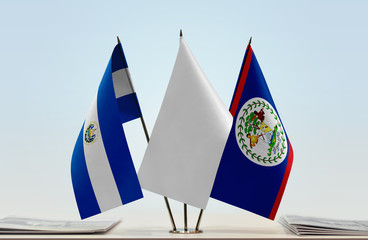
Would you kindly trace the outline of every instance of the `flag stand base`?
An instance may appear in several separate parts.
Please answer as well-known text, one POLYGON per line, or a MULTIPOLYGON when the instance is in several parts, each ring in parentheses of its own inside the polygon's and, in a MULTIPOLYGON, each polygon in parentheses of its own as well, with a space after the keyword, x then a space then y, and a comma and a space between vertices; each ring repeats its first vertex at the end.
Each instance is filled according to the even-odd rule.
POLYGON ((195 229, 188 229, 187 214, 187 205, 188 204, 184 203, 184 229, 177 229, 175 225, 172 220, 173 229, 169 231, 169 233, 178 234, 194 234, 203 233, 203 231, 199 229, 200 224, 203 212, 203 209, 201 209, 197 222, 195 229))
POLYGON ((178 229, 176 230, 170 230, 169 233, 178 234, 194 234, 203 233, 203 231, 201 230, 190 229, 186 230, 182 229, 178 229))

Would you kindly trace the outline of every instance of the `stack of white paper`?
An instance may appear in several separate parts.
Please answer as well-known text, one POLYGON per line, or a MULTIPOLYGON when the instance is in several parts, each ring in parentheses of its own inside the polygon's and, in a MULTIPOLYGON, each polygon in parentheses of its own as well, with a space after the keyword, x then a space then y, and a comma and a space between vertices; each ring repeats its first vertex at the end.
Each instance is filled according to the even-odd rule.
POLYGON ((0 234, 19 233, 23 233, 30 234, 28 233, 41 234, 60 234, 83 233, 99 233, 107 231, 117 224, 120 220, 110 220, 88 221, 72 221, 50 220, 30 218, 12 217, 7 217, 0 220, 0 234))
POLYGON ((352 235, 357 236, 368 235, 368 221, 358 221, 340 220, 320 218, 310 217, 297 216, 293 215, 288 215, 280 218, 280 223, 285 227, 294 233, 298 235, 352 235))

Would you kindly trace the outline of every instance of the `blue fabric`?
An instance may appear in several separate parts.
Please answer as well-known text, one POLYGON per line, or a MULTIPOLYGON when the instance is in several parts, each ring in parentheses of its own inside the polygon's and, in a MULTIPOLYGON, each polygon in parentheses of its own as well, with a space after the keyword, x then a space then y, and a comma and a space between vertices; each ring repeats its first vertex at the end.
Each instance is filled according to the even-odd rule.
POLYGON ((117 99, 117 103, 120 115, 120 120, 121 118, 122 123, 127 122, 140 117, 142 116, 136 93, 133 93, 126 95, 117 99))
POLYGON ((128 68, 127 62, 121 44, 119 43, 114 49, 111 58, 112 63, 111 67, 111 71, 114 72, 121 69, 126 68, 128 68))
POLYGON ((101 212, 90 180, 86 164, 84 155, 83 142, 83 135, 84 123, 80 132, 73 152, 71 166, 71 174, 74 191, 77 204, 80 214, 82 219, 95 215, 101 212))
MULTIPOLYGON (((124 123, 133 120, 142 116, 138 100, 135 92, 130 94, 126 95, 117 99, 117 105, 120 113, 121 123, 124 123)), ((121 69, 128 68, 128 67, 123 50, 121 44, 119 44, 114 48, 113 52, 110 63, 111 63, 111 71, 112 73, 121 69)))
POLYGON ((100 129, 107 156, 122 200, 123 204, 142 198, 143 196, 136 172, 133 163, 127 143, 123 129, 117 102, 115 96, 112 77, 111 66, 111 61, 110 61, 102 80, 98 91, 97 100, 97 107, 100 129))
POLYGON ((269 217, 279 191, 284 175, 288 158, 288 154, 283 162, 276 166, 268 167, 261 166, 247 159, 239 148, 235 134, 236 117, 245 102, 254 97, 260 97, 268 101, 277 113, 277 110, 257 60, 253 52, 248 74, 240 101, 234 118, 233 123, 218 170, 212 191, 211 197, 235 206, 252 212, 267 218, 269 217))

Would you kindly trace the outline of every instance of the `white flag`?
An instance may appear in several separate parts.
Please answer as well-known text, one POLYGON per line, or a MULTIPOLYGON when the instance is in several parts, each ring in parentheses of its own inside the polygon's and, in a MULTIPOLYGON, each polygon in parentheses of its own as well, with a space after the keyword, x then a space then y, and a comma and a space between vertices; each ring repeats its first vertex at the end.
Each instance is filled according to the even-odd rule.
POLYGON ((183 38, 181 36, 179 50, 176 61, 166 93, 138 174, 142 188, 205 210, 211 192, 218 167, 232 123, 232 116, 213 88, 189 49, 183 38))

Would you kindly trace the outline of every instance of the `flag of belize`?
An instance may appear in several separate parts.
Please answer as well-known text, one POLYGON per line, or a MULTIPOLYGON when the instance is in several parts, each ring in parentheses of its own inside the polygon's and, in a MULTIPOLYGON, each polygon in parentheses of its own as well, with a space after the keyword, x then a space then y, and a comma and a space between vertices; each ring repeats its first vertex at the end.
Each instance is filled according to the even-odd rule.
POLYGON ((222 157, 217 173, 211 195, 211 197, 224 202, 249 211, 270 219, 274 220, 276 214, 287 183, 293 160, 293 151, 287 135, 257 60, 249 43, 247 48, 231 105, 230 110, 233 117, 233 124, 222 157))

